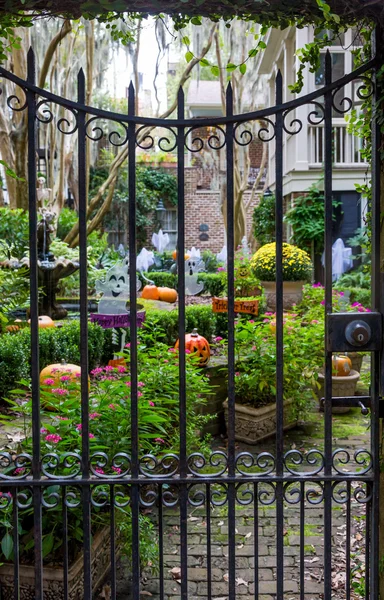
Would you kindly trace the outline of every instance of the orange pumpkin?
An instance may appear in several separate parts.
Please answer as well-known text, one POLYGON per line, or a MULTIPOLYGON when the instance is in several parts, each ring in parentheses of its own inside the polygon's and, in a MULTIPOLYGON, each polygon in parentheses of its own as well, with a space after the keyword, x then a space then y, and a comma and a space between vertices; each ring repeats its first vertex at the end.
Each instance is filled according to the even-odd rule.
MULTIPOLYGON (((185 336, 185 349, 192 355, 200 358, 199 363, 200 366, 205 366, 209 363, 210 357, 210 346, 207 340, 202 336, 198 334, 197 329, 194 329, 192 333, 185 336)), ((175 343, 175 348, 179 348, 179 340, 175 343)))
POLYGON ((20 328, 19 326, 14 324, 15 325, 10 325, 6 326, 6 331, 11 333, 15 333, 20 330, 20 328))
POLYGON ((172 303, 176 302, 177 298, 177 293, 174 289, 166 287, 160 287, 158 288, 159 294, 159 299, 162 301, 172 303))
POLYGON ((109 360, 108 365, 117 368, 115 367, 122 366, 126 367, 126 359, 124 358, 120 358, 116 359, 113 359, 109 360))
POLYGON ((159 295, 159 290, 157 286, 153 285, 146 285, 143 289, 141 294, 142 298, 146 299, 159 300, 160 296, 159 295))
MULTIPOLYGON (((38 317, 38 324, 39 328, 44 328, 55 327, 55 323, 54 322, 49 316, 43 315, 38 317)), ((28 322, 30 325, 31 320, 29 318, 28 322)))
POLYGON ((352 363, 349 357, 342 355, 337 355, 332 358, 332 371, 334 376, 347 376, 350 374, 352 367, 352 363))
POLYGON ((40 382, 43 386, 46 379, 53 379, 55 383, 54 383, 53 387, 60 387, 61 383, 60 378, 65 375, 69 376, 71 380, 79 380, 79 375, 76 375, 81 373, 81 367, 77 365, 71 364, 67 364, 64 360, 61 363, 49 365, 42 370, 40 374, 40 382))
MULTIPOLYGON (((175 249, 172 254, 172 258, 176 261, 177 257, 177 250, 175 249)), ((184 259, 187 260, 190 258, 190 255, 186 253, 184 255, 184 259)))

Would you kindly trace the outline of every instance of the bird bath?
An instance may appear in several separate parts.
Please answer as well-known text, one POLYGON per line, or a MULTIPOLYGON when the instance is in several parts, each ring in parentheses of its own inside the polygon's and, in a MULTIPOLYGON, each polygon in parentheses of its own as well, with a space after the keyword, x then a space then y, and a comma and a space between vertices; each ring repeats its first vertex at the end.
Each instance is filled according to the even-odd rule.
MULTIPOLYGON (((62 257, 56 258, 50 251, 50 235, 54 230, 52 225, 55 215, 48 210, 42 208, 41 213, 42 217, 37 226, 37 240, 38 260, 37 264, 38 276, 38 284, 42 292, 39 296, 39 315, 46 315, 55 320, 59 320, 67 317, 67 310, 61 305, 57 303, 56 296, 58 289, 59 281, 69 276, 77 271, 80 267, 79 262, 70 260, 62 257)), ((0 263, 0 267, 14 269, 25 267, 29 269, 30 265, 30 259, 26 257, 20 260, 10 258, 0 263)))

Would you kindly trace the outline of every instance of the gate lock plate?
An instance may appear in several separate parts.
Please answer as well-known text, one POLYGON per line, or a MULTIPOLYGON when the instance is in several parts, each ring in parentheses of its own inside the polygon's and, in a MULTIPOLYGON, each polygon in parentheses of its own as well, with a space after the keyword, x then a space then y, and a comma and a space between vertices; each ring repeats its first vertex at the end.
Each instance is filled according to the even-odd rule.
POLYGON ((330 352, 334 352, 347 351, 351 352, 366 351, 380 351, 382 348, 382 317, 381 313, 372 312, 370 313, 334 313, 328 314, 327 349, 330 352))

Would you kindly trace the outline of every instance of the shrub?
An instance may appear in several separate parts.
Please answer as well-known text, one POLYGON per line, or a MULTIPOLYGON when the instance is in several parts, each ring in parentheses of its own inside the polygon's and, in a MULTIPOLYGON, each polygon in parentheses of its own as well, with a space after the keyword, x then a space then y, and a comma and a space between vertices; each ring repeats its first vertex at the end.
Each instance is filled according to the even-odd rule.
MULTIPOLYGON (((293 245, 283 243, 283 281, 295 281, 308 280, 312 266, 310 258, 306 252, 293 245)), ((254 255, 251 260, 251 265, 256 276, 262 281, 276 281, 276 243, 270 243, 260 248, 254 255)))
MULTIPOLYGON (((15 334, 6 333, 0 336, 0 398, 6 396, 15 386, 17 381, 30 378, 30 358, 31 354, 30 339, 30 329, 26 328, 15 334)), ((58 328, 39 329, 39 347, 40 369, 48 365, 64 360, 69 363, 80 363, 80 325, 79 321, 71 321, 58 328)), ((98 324, 89 324, 88 334, 89 342, 89 368, 93 370, 97 365, 107 362, 113 356, 112 341, 112 333, 108 330, 103 330, 98 324)))
POLYGON ((275 238, 275 196, 272 194, 266 194, 261 197, 259 204, 255 208, 253 214, 253 233, 257 241, 261 246, 272 242, 275 238))
POLYGON ((12 209, 5 207, 0 207, 0 240, 4 241, 7 245, 11 246, 11 250, 12 256, 20 259, 24 256, 28 245, 29 235, 28 226, 29 228, 29 219, 28 212, 24 211, 21 209, 12 209))
MULTIPOLYGON (((156 286, 161 287, 169 287, 175 289, 177 288, 177 277, 175 274, 168 272, 156 271, 152 271, 149 273, 144 273, 144 275, 148 280, 153 281, 156 286)), ((140 273, 139 277, 142 282, 143 286, 149 284, 140 273)))
POLYGON ((225 291, 226 280, 225 275, 227 274, 219 273, 201 273, 198 278, 198 282, 204 282, 204 293, 213 296, 221 296, 225 291))
MULTIPOLYGON (((149 309, 146 313, 146 317, 143 328, 139 330, 139 338, 148 348, 159 342, 167 344, 169 346, 174 346, 178 338, 178 310, 167 311, 156 309, 149 309)), ((185 328, 187 333, 196 328, 200 334, 204 335, 208 340, 216 333, 216 318, 210 306, 202 305, 196 305, 194 306, 187 306, 185 310, 185 328)))

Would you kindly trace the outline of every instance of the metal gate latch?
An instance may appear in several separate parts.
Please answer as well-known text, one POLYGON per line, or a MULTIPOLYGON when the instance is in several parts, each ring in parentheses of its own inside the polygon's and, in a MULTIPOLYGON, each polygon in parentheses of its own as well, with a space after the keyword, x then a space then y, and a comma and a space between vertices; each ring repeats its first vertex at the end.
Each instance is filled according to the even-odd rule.
POLYGON ((327 315, 327 350, 330 352, 351 351, 380 351, 382 348, 382 317, 381 313, 372 312, 370 313, 332 313, 327 315))

